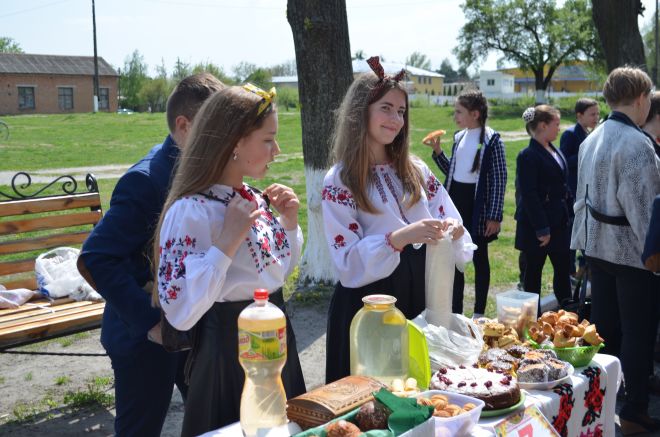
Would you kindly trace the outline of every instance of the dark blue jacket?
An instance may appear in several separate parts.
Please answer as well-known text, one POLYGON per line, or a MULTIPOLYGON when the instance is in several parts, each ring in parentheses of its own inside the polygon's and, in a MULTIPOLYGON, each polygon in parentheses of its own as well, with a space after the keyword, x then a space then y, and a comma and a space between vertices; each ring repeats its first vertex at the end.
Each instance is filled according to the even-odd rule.
POLYGON ((560 150, 563 153, 568 165, 568 183, 574 198, 575 196, 577 185, 578 159, 578 155, 580 144, 587 138, 587 133, 579 123, 576 124, 567 129, 562 135, 560 141, 560 150))
MULTIPOLYGON (((507 176, 506 161, 504 145, 498 133, 488 129, 484 146, 481 150, 481 154, 479 175, 475 193, 473 217, 462 217, 464 223, 470 223, 470 232, 475 236, 484 236, 488 220, 503 222, 504 197, 506 189, 507 176)), ((445 188, 449 191, 453 178, 456 161, 456 149, 466 130, 455 133, 451 159, 446 156, 442 151, 440 155, 432 152, 432 158, 441 171, 448 176, 445 181, 445 188)))
POLYGON ((550 251, 558 251, 569 250, 571 227, 573 198, 568 185, 568 175, 566 161, 561 152, 557 151, 564 162, 563 169, 549 152, 545 150, 543 146, 535 140, 531 139, 528 147, 522 150, 517 157, 516 177, 518 192, 517 206, 515 216, 517 221, 515 247, 520 250, 527 251, 539 248, 539 237, 551 234, 550 244, 544 249, 550 251))
POLYGON ((652 208, 652 213, 642 255, 642 262, 645 263, 648 258, 660 254, 660 195, 655 197, 652 208))
POLYGON ((81 256, 99 292, 106 301, 101 334, 101 342, 109 354, 127 355, 141 343, 147 341, 147 333, 160 319, 160 311, 151 306, 151 295, 141 288, 153 278, 150 262, 154 232, 167 195, 174 166, 179 150, 169 135, 163 144, 155 146, 145 157, 127 171, 119 180, 113 192, 108 210, 83 244, 81 256))

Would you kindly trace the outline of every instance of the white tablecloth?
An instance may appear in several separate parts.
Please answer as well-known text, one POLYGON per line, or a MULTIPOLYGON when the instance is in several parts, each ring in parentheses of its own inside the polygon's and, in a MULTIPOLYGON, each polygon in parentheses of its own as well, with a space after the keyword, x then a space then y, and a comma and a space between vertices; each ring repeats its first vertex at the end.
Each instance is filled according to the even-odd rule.
MULTIPOLYGON (((602 354, 597 354, 588 367, 576 368, 569 381, 550 390, 526 390, 525 407, 535 404, 560 434, 567 437, 587 435, 615 436, 615 413, 616 397, 622 378, 620 361, 616 357, 602 354)), ((478 437, 494 436, 494 427, 506 417, 481 418, 478 427, 473 428, 473 436, 478 437)))
MULTIPOLYGON (((562 437, 579 437, 583 435, 615 436, 615 411, 616 397, 622 378, 620 361, 615 357, 598 353, 587 367, 576 368, 570 380, 550 390, 526 390, 525 406, 536 405, 562 437)), ((472 430, 472 437, 489 437, 495 435, 493 428, 508 416, 484 418, 472 430)), ((202 437, 243 437, 239 422, 205 434, 202 437)))

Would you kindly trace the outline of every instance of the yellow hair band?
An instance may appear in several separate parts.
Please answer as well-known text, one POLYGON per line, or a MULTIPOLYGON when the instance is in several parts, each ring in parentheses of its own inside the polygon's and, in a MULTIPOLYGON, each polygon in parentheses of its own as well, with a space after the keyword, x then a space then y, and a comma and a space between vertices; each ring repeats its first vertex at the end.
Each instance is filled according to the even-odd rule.
POLYGON ((277 93, 275 87, 272 87, 268 92, 250 83, 243 85, 244 89, 257 95, 263 98, 263 100, 260 104, 258 110, 258 115, 260 115, 267 107, 271 105, 277 93))

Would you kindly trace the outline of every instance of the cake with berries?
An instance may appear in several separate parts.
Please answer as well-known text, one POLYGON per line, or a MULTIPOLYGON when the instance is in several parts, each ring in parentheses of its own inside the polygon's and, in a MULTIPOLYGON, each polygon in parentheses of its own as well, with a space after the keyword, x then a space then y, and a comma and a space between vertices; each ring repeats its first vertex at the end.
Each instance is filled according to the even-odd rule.
POLYGON ((456 393, 476 398, 485 401, 484 410, 496 410, 509 407, 519 402, 521 394, 516 378, 511 375, 496 370, 474 367, 459 366, 459 367, 442 367, 433 375, 430 386, 431 389, 442 390, 456 393))

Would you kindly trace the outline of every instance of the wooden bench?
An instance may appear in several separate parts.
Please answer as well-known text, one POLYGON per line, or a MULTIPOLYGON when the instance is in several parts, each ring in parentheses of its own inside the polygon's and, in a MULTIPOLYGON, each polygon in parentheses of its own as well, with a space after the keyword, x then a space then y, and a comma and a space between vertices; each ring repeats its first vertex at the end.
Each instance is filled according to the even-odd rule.
MULTIPOLYGON (((5 193, 0 186, 0 283, 8 289, 27 288, 35 291, 38 287, 34 272, 35 260, 41 253, 59 246, 79 247, 102 216, 101 202, 96 179, 90 173, 86 177, 86 190, 77 191, 78 184, 72 176, 61 176, 32 194, 24 194, 32 182, 31 176, 23 171, 13 176, 9 193, 5 193)), ((30 301, 15 309, 0 309, 0 350, 99 327, 101 322, 105 302, 79 301, 68 298, 62 298, 51 300, 41 297, 30 301)))

